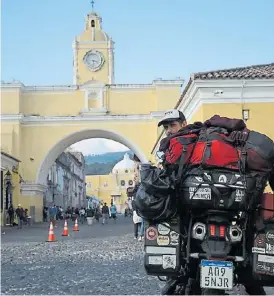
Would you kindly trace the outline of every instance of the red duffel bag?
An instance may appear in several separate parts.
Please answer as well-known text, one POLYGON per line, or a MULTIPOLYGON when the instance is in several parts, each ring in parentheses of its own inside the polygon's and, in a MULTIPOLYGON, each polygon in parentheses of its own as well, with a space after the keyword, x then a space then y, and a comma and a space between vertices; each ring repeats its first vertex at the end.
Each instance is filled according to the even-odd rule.
POLYGON ((165 159, 168 164, 175 164, 175 163, 186 166, 195 166, 202 165, 206 167, 216 167, 233 169, 238 170, 239 168, 239 151, 234 147, 234 143, 230 140, 225 130, 221 128, 202 128, 199 133, 192 133, 175 137, 170 140, 169 147, 165 155, 165 159))

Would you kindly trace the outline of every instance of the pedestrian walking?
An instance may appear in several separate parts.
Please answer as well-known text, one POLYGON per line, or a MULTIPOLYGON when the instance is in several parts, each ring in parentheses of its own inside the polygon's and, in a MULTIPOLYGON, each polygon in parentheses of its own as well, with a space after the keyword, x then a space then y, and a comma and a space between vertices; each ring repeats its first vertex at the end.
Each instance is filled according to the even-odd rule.
POLYGON ((111 202, 110 211, 111 218, 115 221, 113 222, 116 223, 117 215, 117 210, 116 206, 112 203, 114 202, 111 202))
POLYGON ((12 228, 14 221, 14 209, 12 204, 11 204, 8 209, 9 219, 9 224, 12 228))
POLYGON ((84 224, 86 213, 85 209, 82 207, 79 212, 80 216, 80 220, 81 224, 84 224))
POLYGON ((138 216, 136 211, 134 209, 133 213, 133 217, 134 229, 134 239, 138 239, 138 236, 140 236, 139 239, 141 238, 141 232, 142 218, 139 216, 138 216))
POLYGON ((18 225, 18 229, 22 229, 23 222, 24 216, 24 211, 22 207, 21 208, 21 204, 18 204, 18 207, 15 212, 17 217, 18 225))
POLYGON ((104 226, 105 222, 106 224, 108 223, 109 213, 109 209, 106 203, 105 202, 102 208, 102 223, 104 226))
POLYGON ((53 226, 56 227, 57 227, 56 225, 56 221, 57 209, 54 203, 49 209, 49 212, 50 222, 52 222, 53 226))

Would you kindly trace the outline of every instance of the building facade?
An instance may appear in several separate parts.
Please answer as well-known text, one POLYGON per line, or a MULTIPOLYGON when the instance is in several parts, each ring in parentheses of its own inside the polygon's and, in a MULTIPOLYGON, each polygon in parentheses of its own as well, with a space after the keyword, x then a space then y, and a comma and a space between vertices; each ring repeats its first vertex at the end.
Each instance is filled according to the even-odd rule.
POLYGON ((72 207, 80 207, 86 205, 85 172, 85 160, 83 154, 80 152, 63 152, 56 160, 50 169, 47 179, 48 188, 45 194, 44 199, 44 205, 47 206, 51 205, 52 203, 58 206, 62 206, 63 208, 72 207))
POLYGON ((58 156, 68 147, 75 143, 88 138, 105 138, 120 142, 137 154, 141 161, 149 161, 151 148, 157 139, 158 133, 157 122, 165 110, 174 106, 180 97, 183 80, 179 79, 170 80, 158 79, 146 84, 115 84, 114 43, 110 36, 103 31, 101 18, 97 13, 93 12, 86 15, 83 32, 73 40, 73 83, 69 85, 37 86, 25 86, 21 81, 3 82, 1 86, 1 149, 16 158, 21 160, 19 171, 25 181, 21 188, 19 199, 25 208, 36 207, 36 221, 42 221, 43 198, 48 187, 47 180, 48 172, 58 156))
POLYGON ((116 206, 118 211, 123 213, 127 205, 128 201, 128 197, 127 192, 128 188, 135 186, 134 175, 135 164, 130 158, 126 152, 123 159, 115 165, 109 175, 104 175, 86 176, 86 189, 87 195, 92 196, 99 198, 102 202, 106 202, 109 206, 112 200, 116 206))
MULTIPOLYGON (((260 65, 198 73, 192 74, 187 85, 177 103, 174 107, 184 113, 189 124, 198 121, 203 122, 216 114, 227 117, 244 119, 248 128, 265 134, 271 138, 274 139, 274 68, 274 63, 270 64, 260 65)), ((156 153, 159 147, 161 139, 165 137, 163 130, 157 140, 152 150, 152 154, 156 157, 156 153)))

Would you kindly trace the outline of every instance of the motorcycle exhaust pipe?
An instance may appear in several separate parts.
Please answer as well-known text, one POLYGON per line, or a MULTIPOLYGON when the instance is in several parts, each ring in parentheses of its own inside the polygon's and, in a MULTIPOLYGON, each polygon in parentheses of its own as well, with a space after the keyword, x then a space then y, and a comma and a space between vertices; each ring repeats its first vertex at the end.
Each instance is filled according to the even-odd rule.
POLYGON ((195 223, 192 229, 192 236, 194 239, 203 240, 206 234, 206 225, 202 223, 198 223, 200 222, 196 223, 195 223))
POLYGON ((242 235, 243 237, 242 230, 237 226, 231 226, 229 229, 229 235, 231 242, 238 242, 242 240, 242 235))

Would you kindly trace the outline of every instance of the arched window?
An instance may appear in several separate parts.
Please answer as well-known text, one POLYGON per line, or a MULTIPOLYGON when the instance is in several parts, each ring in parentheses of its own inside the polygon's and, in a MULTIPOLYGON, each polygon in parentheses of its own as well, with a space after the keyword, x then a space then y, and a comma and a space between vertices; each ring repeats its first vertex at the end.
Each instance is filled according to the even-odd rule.
POLYGON ((121 180, 120 184, 122 185, 120 186, 125 186, 125 181, 123 180, 121 180))
POLYGON ((95 28, 95 21, 93 20, 91 20, 91 27, 94 28, 95 28))
POLYGON ((133 181, 131 180, 130 179, 128 183, 130 187, 131 186, 133 185, 133 181))

